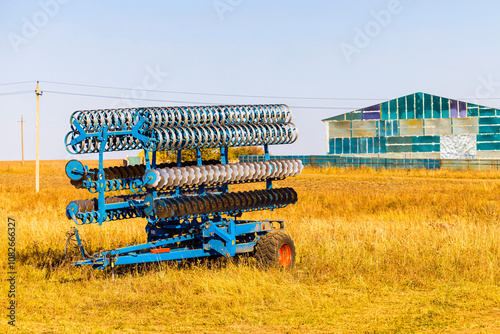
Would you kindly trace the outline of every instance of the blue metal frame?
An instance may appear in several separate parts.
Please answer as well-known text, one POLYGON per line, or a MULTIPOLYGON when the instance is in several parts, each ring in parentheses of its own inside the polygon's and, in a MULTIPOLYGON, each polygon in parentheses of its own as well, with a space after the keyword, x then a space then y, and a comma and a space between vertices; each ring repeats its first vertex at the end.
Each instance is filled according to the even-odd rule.
POLYGON ((90 265, 96 269, 104 269, 110 265, 117 265, 143 263, 170 260, 181 260, 196 257, 203 257, 218 256, 231 257, 237 254, 251 252, 262 235, 271 231, 284 231, 284 221, 238 221, 234 218, 213 217, 212 219, 207 219, 180 222, 176 225, 166 225, 162 228, 147 225, 146 230, 148 234, 148 243, 129 246, 118 249, 102 252, 89 258, 85 257, 83 252, 84 259, 73 264, 78 265, 90 265), (182 234, 178 236, 165 237, 180 232, 182 234))
MULTIPOLYGON (((205 195, 208 190, 212 193, 228 193, 230 182, 206 188, 202 185, 195 188, 179 187, 160 193, 154 189, 147 189, 144 185, 153 180, 137 178, 106 180, 104 170, 104 154, 109 135, 131 135, 140 140, 144 147, 150 147, 149 142, 153 140, 139 132, 145 120, 141 118, 133 129, 128 131, 109 131, 105 125, 99 132, 87 133, 75 119, 73 125, 79 135, 68 144, 73 145, 93 136, 99 143, 99 166, 97 174, 97 181, 92 181, 88 167, 77 163, 67 164, 66 173, 76 179, 80 175, 88 175, 83 184, 90 192, 98 193, 98 207, 96 211, 80 213, 76 204, 68 206, 68 215, 78 224, 96 223, 100 225, 106 221, 139 217, 146 218, 147 243, 102 252, 87 258, 77 229, 75 233, 83 259, 73 265, 90 265, 96 269, 104 269, 108 266, 142 263, 214 256, 230 257, 240 253, 252 252, 259 238, 270 231, 284 231, 284 221, 240 221, 235 218, 252 209, 192 216, 178 217, 174 219, 161 219, 154 215, 151 207, 156 199, 184 196, 191 192, 192 196, 205 195), (128 199, 121 203, 106 203, 105 192, 129 189, 134 193, 150 194, 144 200, 128 199)), ((156 167, 156 151, 144 149, 146 172, 156 167)), ((220 149, 221 155, 221 164, 228 164, 228 147, 223 145, 220 149)), ((183 150, 177 150, 177 166, 182 167, 181 155, 183 150)), ((198 147, 196 153, 198 165, 202 165, 201 151, 198 147)), ((287 206, 284 204, 255 209, 274 209, 287 206)), ((268 144, 264 148, 266 161, 270 160, 268 144)), ((267 179, 266 189, 272 189, 273 179, 267 179)))

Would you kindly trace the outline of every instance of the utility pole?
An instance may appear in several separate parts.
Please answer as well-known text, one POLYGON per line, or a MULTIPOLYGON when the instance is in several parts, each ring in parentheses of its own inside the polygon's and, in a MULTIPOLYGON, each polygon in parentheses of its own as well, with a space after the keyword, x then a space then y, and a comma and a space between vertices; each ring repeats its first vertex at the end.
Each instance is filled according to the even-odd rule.
POLYGON ((23 129, 23 125, 24 121, 23 120, 23 116, 21 116, 21 122, 20 120, 21 126, 21 138, 22 154, 22 163, 24 166, 24 144, 23 129))
POLYGON ((40 90, 39 85, 39 81, 37 81, 36 92, 36 192, 39 192, 39 98, 42 93, 40 90))

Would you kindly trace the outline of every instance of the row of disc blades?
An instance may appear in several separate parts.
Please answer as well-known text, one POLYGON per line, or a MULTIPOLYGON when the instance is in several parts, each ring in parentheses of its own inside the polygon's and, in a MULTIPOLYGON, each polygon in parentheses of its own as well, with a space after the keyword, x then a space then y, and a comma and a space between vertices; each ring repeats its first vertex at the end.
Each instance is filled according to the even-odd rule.
MULTIPOLYGON (((132 150, 145 148, 153 151, 204 148, 213 148, 225 146, 233 147, 282 144, 290 144, 296 141, 298 133, 294 123, 279 124, 254 124, 209 126, 165 128, 154 128, 142 134, 147 138, 144 142, 130 134, 123 134, 115 135, 110 131, 103 149, 106 152, 132 150)), ((102 145, 96 135, 79 139, 80 134, 77 129, 68 133, 65 138, 65 145, 69 153, 75 154, 98 153, 102 145)))
MULTIPOLYGON (((125 166, 121 166, 107 167, 103 168, 106 180, 119 180, 135 178, 143 178, 145 174, 146 170, 146 165, 140 164, 141 165, 125 166)), ((98 168, 89 169, 89 173, 84 173, 80 180, 71 180, 70 183, 78 189, 84 189, 83 181, 88 179, 89 176, 91 181, 97 181, 98 168)), ((176 163, 161 163, 157 165, 157 169, 168 168, 172 168, 176 166, 176 163)), ((186 161, 181 163, 185 166, 195 166, 197 163, 197 161, 186 161)), ((217 160, 206 160, 203 164, 216 164, 220 162, 217 160)))
MULTIPOLYGON (((80 134, 78 131, 69 131, 65 138, 65 145, 68 152, 74 154, 99 153, 99 151, 101 144, 97 137, 86 137, 77 143, 71 144, 72 141, 77 138, 80 134)), ((142 149, 143 147, 142 142, 131 134, 126 134, 122 135, 112 135, 107 137, 104 149, 105 152, 120 151, 142 149)))
MULTIPOLYGON (((161 198, 153 201, 151 195, 131 195, 108 197, 104 200, 106 204, 121 203, 129 201, 146 201, 150 197, 152 206, 146 206, 144 211, 138 209, 133 206, 116 210, 112 210, 106 214, 106 220, 114 220, 122 217, 126 218, 128 214, 134 213, 134 217, 145 213, 148 215, 154 212, 155 215, 163 219, 219 213, 235 213, 247 210, 261 210, 273 207, 294 204, 297 200, 297 194, 293 188, 275 188, 277 189, 262 190, 216 194, 196 195, 179 197, 161 198)), ((95 215, 99 209, 98 198, 91 199, 71 201, 66 208, 66 215, 70 219, 79 214, 86 214, 95 215)), ((90 219, 84 219, 94 223, 98 221, 94 218, 90 219)))
POLYGON ((275 179, 295 176, 301 173, 303 166, 301 159, 287 159, 285 160, 279 160, 255 162, 223 164, 195 166, 167 168, 158 168, 147 172, 144 176, 143 180, 147 187, 160 189, 179 186, 179 187, 199 185, 205 185, 266 180, 269 179, 275 179))
POLYGON ((293 188, 276 188, 278 189, 261 190, 242 192, 236 192, 213 195, 193 196, 179 197, 164 199, 159 199, 154 202, 154 214, 160 218, 166 219, 190 216, 194 216, 215 213, 226 213, 230 214, 246 210, 264 209, 275 206, 281 206, 290 204, 294 204, 297 200, 297 194, 293 188))
POLYGON ((234 147, 264 145, 285 144, 290 144, 296 141, 298 135, 298 131, 293 123, 286 123, 282 124, 256 124, 234 125, 228 125, 197 127, 159 128, 153 128, 149 133, 150 140, 147 144, 147 148, 151 150, 166 150, 183 149, 210 148, 226 146, 234 147))
MULTIPOLYGON (((98 198, 92 198, 94 199, 79 200, 71 201, 68 205, 66 211, 69 219, 70 217, 69 212, 78 213, 84 213, 93 212, 98 210, 98 198), (73 204, 76 203, 76 206, 73 204)), ((120 203, 125 202, 129 200, 141 201, 145 199, 145 195, 126 195, 122 196, 106 197, 105 200, 105 204, 120 203)))
POLYGON ((106 125, 109 131, 131 130, 141 118, 145 119, 143 130, 155 128, 178 127, 188 127, 222 125, 289 123, 293 117, 289 107, 282 104, 267 104, 265 105, 230 105, 208 106, 189 106, 134 108, 88 110, 75 111, 70 118, 71 125, 77 121, 87 133, 98 132, 106 125))

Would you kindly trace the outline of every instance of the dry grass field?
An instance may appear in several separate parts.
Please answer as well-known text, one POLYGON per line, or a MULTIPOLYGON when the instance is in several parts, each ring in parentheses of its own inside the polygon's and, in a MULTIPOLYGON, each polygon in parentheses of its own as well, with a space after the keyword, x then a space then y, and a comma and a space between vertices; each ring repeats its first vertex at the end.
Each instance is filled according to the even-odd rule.
MULTIPOLYGON (((251 258, 151 265, 119 268, 114 282, 109 273, 72 267, 63 255, 65 232, 75 225, 65 218, 64 209, 70 200, 92 197, 87 191, 73 189, 63 172, 64 161, 42 162, 40 194, 34 192, 34 163, 0 162, 0 220, 4 227, 0 233, 0 263, 6 273, 7 249, 7 215, 18 218, 18 326, 10 329, 3 314, 0 332, 37 333, 418 333, 500 333, 500 171, 443 171, 407 170, 377 171, 370 169, 305 169, 301 176, 278 182, 277 186, 292 186, 298 191, 299 203, 281 210, 248 214, 242 218, 283 218, 297 248, 297 266, 291 271, 259 269, 251 258)), ((145 241, 144 220, 130 220, 78 227, 91 252, 145 241)), ((0 287, 1 305, 7 305, 7 284, 4 280, 0 287)))

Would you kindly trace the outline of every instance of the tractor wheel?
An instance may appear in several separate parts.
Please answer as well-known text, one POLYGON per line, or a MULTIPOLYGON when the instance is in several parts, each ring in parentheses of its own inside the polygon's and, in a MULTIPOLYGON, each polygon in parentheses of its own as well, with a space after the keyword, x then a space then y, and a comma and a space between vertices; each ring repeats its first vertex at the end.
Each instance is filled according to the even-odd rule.
POLYGON ((295 248, 293 240, 287 234, 280 232, 272 232, 266 234, 260 238, 255 247, 255 258, 263 265, 269 267, 280 267, 288 269, 294 267, 295 257, 295 248))

